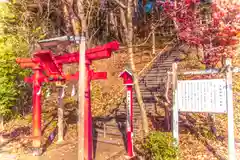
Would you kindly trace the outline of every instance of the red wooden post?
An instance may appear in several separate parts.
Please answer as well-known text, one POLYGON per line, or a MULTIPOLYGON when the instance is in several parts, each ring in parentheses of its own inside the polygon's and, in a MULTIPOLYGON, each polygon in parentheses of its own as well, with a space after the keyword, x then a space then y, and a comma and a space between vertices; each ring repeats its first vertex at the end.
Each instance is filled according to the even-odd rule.
POLYGON ((40 70, 38 69, 36 69, 33 78, 33 121, 32 125, 33 129, 32 131, 33 141, 32 143, 34 148, 40 148, 41 144, 41 83, 39 79, 40 79, 40 70))
POLYGON ((87 160, 92 160, 93 153, 92 150, 93 150, 92 146, 93 142, 92 135, 92 119, 91 108, 91 104, 90 99, 91 101, 90 87, 90 83, 91 79, 90 74, 90 61, 86 60, 86 72, 85 77, 86 75, 85 82, 85 99, 84 120, 84 158, 87 160))
POLYGON ((133 122, 132 124, 133 118, 133 104, 132 99, 133 95, 132 90, 132 85, 129 85, 128 83, 127 88, 127 100, 128 104, 127 102, 128 108, 127 106, 128 112, 127 110, 128 115, 127 116, 129 120, 127 122, 127 133, 128 155, 129 157, 133 157, 134 156, 133 151, 133 122))
POLYGON ((133 82, 132 73, 129 71, 125 69, 120 75, 121 79, 122 77, 125 85, 126 85, 127 91, 127 115, 126 120, 127 118, 127 125, 126 130, 127 134, 126 139, 127 137, 127 146, 128 158, 130 158, 134 157, 133 148, 133 82))
POLYGON ((42 152, 40 151, 41 143, 41 85, 44 80, 44 77, 41 72, 43 70, 42 69, 38 62, 39 62, 38 59, 22 58, 18 58, 17 57, 16 62, 20 64, 21 67, 26 68, 32 68, 34 71, 34 73, 32 77, 29 77, 25 78, 25 81, 31 83, 32 83, 33 86, 32 97, 33 95, 32 100, 33 109, 32 114, 33 112, 32 119, 32 139, 33 137, 32 145, 34 149, 34 155, 38 155, 42 152))
MULTIPOLYGON (((90 160, 92 160, 93 152, 93 146, 92 129, 92 122, 91 103, 91 93, 90 86, 91 80, 106 79, 107 77, 107 73, 105 72, 94 72, 94 71, 90 69, 91 61, 88 61, 86 58, 86 72, 85 76, 87 77, 85 80, 85 87, 86 85, 85 94, 85 98, 84 117, 84 155, 85 159, 90 160)), ((76 73, 72 75, 66 75, 66 80, 71 80, 80 78, 79 77, 78 71, 77 73, 76 73)))

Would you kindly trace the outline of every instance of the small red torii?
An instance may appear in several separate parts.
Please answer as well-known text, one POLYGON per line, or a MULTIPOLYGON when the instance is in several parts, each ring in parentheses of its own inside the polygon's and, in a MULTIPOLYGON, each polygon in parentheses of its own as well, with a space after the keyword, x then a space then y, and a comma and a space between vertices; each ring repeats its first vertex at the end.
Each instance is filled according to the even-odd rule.
MULTIPOLYGON (((33 121, 32 126, 33 146, 37 151, 37 153, 40 152, 41 144, 41 87, 43 82, 65 81, 69 80, 78 79, 79 71, 71 75, 65 75, 62 68, 63 64, 75 63, 79 63, 79 52, 67 53, 59 56, 55 56, 50 50, 41 50, 33 54, 33 58, 17 58, 16 61, 23 68, 31 68, 34 72, 32 76, 25 78, 25 82, 32 83, 33 87, 33 93, 32 91, 33 99, 33 121)), ((86 101, 85 106, 85 118, 84 123, 85 131, 84 135, 85 139, 84 143, 85 159, 92 159, 92 118, 90 102, 90 84, 91 80, 103 79, 107 79, 107 72, 94 72, 90 67, 93 60, 105 59, 111 57, 111 53, 119 48, 119 44, 117 41, 113 41, 102 46, 100 46, 86 50, 86 82, 86 86, 85 97, 86 101)))

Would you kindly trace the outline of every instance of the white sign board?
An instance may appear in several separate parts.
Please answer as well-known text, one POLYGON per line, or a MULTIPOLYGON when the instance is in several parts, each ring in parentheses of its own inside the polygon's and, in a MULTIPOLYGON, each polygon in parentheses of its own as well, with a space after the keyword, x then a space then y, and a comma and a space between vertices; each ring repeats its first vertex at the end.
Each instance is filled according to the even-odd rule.
POLYGON ((130 132, 131 130, 130 122, 131 112, 131 91, 128 90, 127 93, 127 131, 130 132))
POLYGON ((181 112, 198 112, 219 113, 226 113, 227 111, 227 97, 226 80, 224 79, 205 79, 201 80, 179 80, 177 84, 177 97, 176 101, 178 109, 181 112))

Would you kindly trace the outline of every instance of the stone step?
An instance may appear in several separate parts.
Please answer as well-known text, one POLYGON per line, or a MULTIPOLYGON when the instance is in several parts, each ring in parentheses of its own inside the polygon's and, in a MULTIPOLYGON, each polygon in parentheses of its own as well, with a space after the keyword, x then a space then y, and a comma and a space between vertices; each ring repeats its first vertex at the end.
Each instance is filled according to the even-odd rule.
POLYGON ((96 133, 93 137, 94 141, 105 143, 109 144, 120 145, 118 146, 124 145, 123 138, 122 139, 122 134, 120 133, 110 134, 108 133, 104 134, 104 132, 99 130, 97 133, 97 136, 96 133))
POLYGON ((147 87, 148 84, 158 84, 165 85, 167 81, 167 78, 163 77, 158 77, 160 76, 156 77, 150 77, 147 79, 145 79, 145 83, 143 85, 142 83, 140 87, 147 87))
MULTIPOLYGON (((115 133, 114 131, 113 133, 111 129, 110 131, 106 126, 105 133, 106 134, 112 137, 118 138, 122 136, 122 134, 119 130, 118 128, 114 128, 115 133)), ((98 128, 96 129, 95 130, 94 137, 95 135, 95 137, 100 135, 101 136, 105 135, 104 134, 104 129, 100 129, 98 128)))
POLYGON ((153 74, 148 74, 148 76, 143 79, 140 84, 142 83, 143 84, 147 83, 149 81, 161 81, 161 79, 164 79, 162 80, 167 79, 167 73, 162 74, 158 74, 152 73, 153 74))
POLYGON ((163 76, 167 75, 167 71, 170 71, 171 69, 171 67, 166 67, 164 68, 155 68, 149 71, 146 77, 148 77, 150 75, 154 75, 163 76))
POLYGON ((151 85, 151 84, 144 87, 141 87, 140 90, 143 94, 155 92, 159 92, 159 89, 161 88, 151 85))
POLYGON ((147 81, 146 83, 146 87, 150 87, 148 86, 152 85, 155 86, 153 85, 157 86, 161 86, 159 87, 164 86, 165 86, 166 83, 159 80, 160 81, 155 80, 157 81, 147 81))
MULTIPOLYGON (((104 137, 104 134, 106 138, 107 136, 112 138, 117 139, 122 138, 126 133, 126 128, 124 128, 120 130, 119 129, 118 127, 110 126, 106 126, 105 131, 103 130, 105 129, 95 129, 94 136, 97 137, 99 136, 104 137)), ((134 132, 138 130, 139 129, 139 125, 135 124, 133 126, 133 130, 134 132)), ((134 120, 133 122, 135 122, 134 120)))
MULTIPOLYGON (((152 98, 154 95, 155 92, 156 94, 156 91, 151 91, 153 92, 147 91, 145 89, 145 91, 141 93, 142 94, 140 95, 146 99, 152 98)), ((134 102, 138 103, 137 102, 137 98, 136 97, 132 97, 134 98, 134 102)))

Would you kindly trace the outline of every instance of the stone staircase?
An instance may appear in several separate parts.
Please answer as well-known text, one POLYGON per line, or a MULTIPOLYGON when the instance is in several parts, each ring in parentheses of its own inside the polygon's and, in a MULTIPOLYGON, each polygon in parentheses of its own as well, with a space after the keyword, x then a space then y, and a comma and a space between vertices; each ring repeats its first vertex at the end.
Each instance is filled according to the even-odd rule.
MULTIPOLYGON (((165 87, 167 79, 167 71, 170 71, 172 67, 172 63, 174 62, 180 52, 176 51, 177 46, 171 48, 157 57, 153 63, 151 67, 144 75, 139 78, 140 88, 142 94, 148 116, 149 114, 153 115, 155 114, 156 106, 156 101, 154 95, 164 94, 165 90, 165 87)), ((124 99, 122 104, 116 108, 114 114, 106 118, 93 118, 94 132, 95 141, 113 144, 120 145, 124 145, 125 140, 126 122, 126 104, 124 99)), ((139 131, 141 128, 141 115, 137 100, 134 92, 133 94, 134 96, 133 108, 133 121, 134 135, 138 135, 139 131)))

